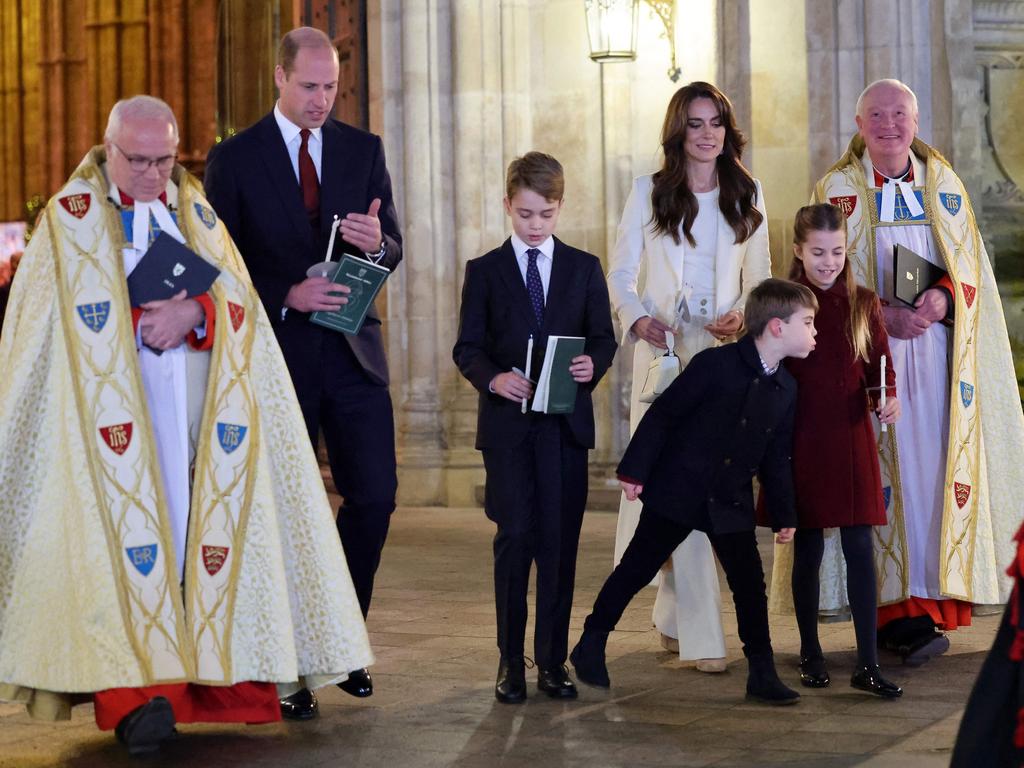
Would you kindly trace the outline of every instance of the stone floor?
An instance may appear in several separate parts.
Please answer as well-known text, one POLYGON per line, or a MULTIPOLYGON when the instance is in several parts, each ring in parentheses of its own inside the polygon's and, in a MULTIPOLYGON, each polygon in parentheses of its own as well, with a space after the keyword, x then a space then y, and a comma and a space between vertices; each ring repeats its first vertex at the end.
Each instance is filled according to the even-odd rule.
MULTIPOLYGON (((90 706, 77 707, 70 723, 43 724, 30 721, 18 705, 0 705, 0 766, 304 766, 358 766, 392 768, 455 766, 466 768, 573 766, 946 766, 964 704, 999 617, 977 618, 973 627, 956 633, 950 653, 919 670, 903 669, 885 657, 886 669, 907 691, 901 701, 880 701, 841 684, 853 662, 851 625, 823 625, 821 638, 832 663, 834 688, 805 692, 800 705, 776 710, 744 701, 745 671, 731 611, 725 614, 730 669, 723 675, 701 674, 660 649, 649 620, 654 591, 646 590, 634 601, 609 645, 610 692, 583 687, 579 701, 562 704, 533 694, 523 706, 497 704, 491 694, 496 661, 490 568, 492 528, 479 510, 401 509, 395 514, 369 624, 378 662, 373 670, 377 691, 370 700, 358 701, 333 688, 320 692, 321 717, 312 723, 259 726, 185 726, 159 757, 132 761, 109 734, 96 731, 90 706)), ((613 514, 591 513, 584 524, 572 635, 575 640, 588 608, 609 569, 615 525, 613 514)), ((791 617, 773 617, 773 635, 782 678, 796 685, 796 630, 791 617)))

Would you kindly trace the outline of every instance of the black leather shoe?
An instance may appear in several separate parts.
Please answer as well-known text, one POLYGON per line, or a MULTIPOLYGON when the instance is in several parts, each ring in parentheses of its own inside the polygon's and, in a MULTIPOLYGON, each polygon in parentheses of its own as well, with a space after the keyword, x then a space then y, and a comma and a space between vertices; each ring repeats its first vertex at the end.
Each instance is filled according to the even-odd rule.
POLYGON ((355 697, 361 698, 370 697, 373 693, 373 685, 371 676, 367 669, 364 668, 350 672, 348 678, 344 681, 337 684, 340 689, 355 697))
POLYGON ((318 702, 314 693, 308 689, 303 688, 293 694, 280 699, 281 714, 284 719, 303 721, 315 718, 318 712, 318 702))
POLYGON ((746 688, 747 697, 771 705, 794 705, 800 700, 800 694, 786 686, 779 678, 776 671, 772 653, 748 657, 748 678, 746 688))
POLYGON ((946 652, 950 645, 949 639, 943 634, 934 630, 930 630, 912 638, 898 648, 897 651, 901 657, 904 665, 914 667, 921 666, 929 660, 946 652))
POLYGON ((569 699, 575 699, 579 696, 577 689, 570 677, 565 664, 551 669, 539 669, 537 684, 538 690, 552 698, 569 699))
POLYGON ((801 684, 806 687, 815 688, 826 688, 830 683, 830 679, 824 659, 820 657, 816 658, 811 658, 801 657, 799 665, 801 684))
POLYGON ((175 733, 175 724, 172 707, 165 697, 157 696, 128 714, 119 722, 115 729, 116 738, 127 747, 129 754, 134 756, 157 752, 163 742, 175 733))
POLYGON ((606 666, 605 655, 608 632, 602 632, 584 629, 583 634, 570 655, 570 660, 573 665, 579 680, 593 686, 605 688, 610 687, 610 680, 606 666))
POLYGON ((851 686, 857 689, 871 693, 884 698, 897 698, 902 696, 903 692, 901 688, 882 677, 878 665, 869 666, 860 664, 855 670, 851 678, 851 686))
POLYGON ((495 696, 498 701, 507 704, 520 703, 526 700, 525 664, 523 657, 515 657, 507 659, 502 656, 499 665, 495 689, 495 696))

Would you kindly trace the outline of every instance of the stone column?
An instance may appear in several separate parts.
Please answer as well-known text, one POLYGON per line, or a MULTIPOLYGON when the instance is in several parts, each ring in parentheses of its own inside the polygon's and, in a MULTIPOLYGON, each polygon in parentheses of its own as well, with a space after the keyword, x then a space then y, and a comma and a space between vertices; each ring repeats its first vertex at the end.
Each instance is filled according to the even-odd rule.
POLYGON ((371 120, 380 119, 403 227, 404 258, 388 287, 388 340, 396 415, 400 505, 434 505, 444 503, 442 460, 444 440, 439 391, 439 355, 451 337, 450 304, 446 295, 452 281, 453 226, 450 37, 450 5, 448 0, 434 0, 414 4, 385 0, 369 10, 370 25, 379 27, 370 37, 371 49, 380 46, 370 58, 371 70, 382 85, 371 97, 371 120))

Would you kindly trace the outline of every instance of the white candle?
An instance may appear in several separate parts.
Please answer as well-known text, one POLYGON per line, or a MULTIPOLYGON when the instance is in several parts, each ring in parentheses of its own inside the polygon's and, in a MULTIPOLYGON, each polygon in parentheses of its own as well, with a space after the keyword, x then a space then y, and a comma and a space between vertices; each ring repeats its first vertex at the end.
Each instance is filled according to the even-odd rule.
MULTIPOLYGON (((879 405, 881 410, 884 410, 886 403, 887 386, 886 385, 886 373, 887 359, 885 355, 881 355, 881 373, 880 388, 879 405)), ((887 432, 887 424, 883 422, 881 425, 881 432, 887 432)))
MULTIPOLYGON (((530 333, 528 340, 525 365, 524 367, 525 373, 524 379, 525 378, 529 380, 531 373, 531 369, 533 345, 533 337, 530 333)), ((521 414, 527 414, 527 398, 523 397, 521 404, 521 414)))
POLYGON ((340 220, 337 214, 335 214, 333 219, 329 241, 327 249, 325 262, 332 262, 333 247, 337 230, 340 225, 340 220))

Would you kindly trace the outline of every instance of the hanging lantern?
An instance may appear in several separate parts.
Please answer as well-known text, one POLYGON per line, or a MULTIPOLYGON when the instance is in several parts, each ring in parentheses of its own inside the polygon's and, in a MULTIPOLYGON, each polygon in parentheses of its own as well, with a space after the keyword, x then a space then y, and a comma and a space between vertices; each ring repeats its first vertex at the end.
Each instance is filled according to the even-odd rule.
POLYGON ((593 61, 602 63, 632 61, 636 59, 639 0, 584 0, 590 48, 590 57, 593 61))

